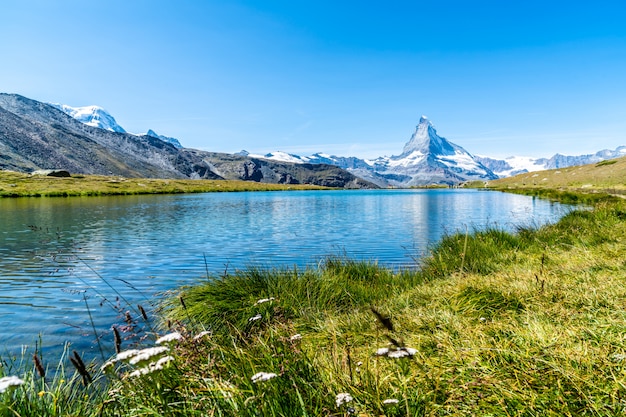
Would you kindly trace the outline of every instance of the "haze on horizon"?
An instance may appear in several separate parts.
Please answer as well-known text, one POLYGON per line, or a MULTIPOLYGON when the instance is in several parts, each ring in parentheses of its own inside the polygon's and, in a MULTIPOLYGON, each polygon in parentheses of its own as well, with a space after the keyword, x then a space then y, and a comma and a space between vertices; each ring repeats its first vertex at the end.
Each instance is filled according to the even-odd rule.
POLYGON ((184 146, 219 152, 237 152, 243 149, 255 153, 281 151, 305 155, 317 152, 366 158, 399 154, 424 113, 442 136, 477 155, 549 157, 555 153, 583 154, 626 144, 626 2, 528 1, 517 4, 493 1, 391 2, 382 7, 375 2, 285 1, 238 0, 226 2, 210 0, 150 1, 145 0, 96 2, 32 0, 4 0, 2 5, 0 91, 77 107, 95 104, 107 109, 128 132, 153 131, 179 139, 184 146))

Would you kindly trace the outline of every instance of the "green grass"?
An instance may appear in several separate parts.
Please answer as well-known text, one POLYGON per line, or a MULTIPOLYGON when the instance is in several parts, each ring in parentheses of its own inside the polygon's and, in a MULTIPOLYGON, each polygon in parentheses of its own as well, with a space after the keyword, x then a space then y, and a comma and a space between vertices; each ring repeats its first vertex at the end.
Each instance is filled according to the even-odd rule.
POLYGON ((535 195, 547 196, 562 201, 576 201, 577 198, 592 199, 593 194, 626 195, 626 157, 616 159, 606 160, 599 163, 526 173, 487 182, 476 182, 468 185, 473 188, 484 188, 511 191, 512 190, 523 190, 527 193, 544 193, 535 195), (565 198, 574 196, 574 200, 564 200, 559 197, 560 192, 565 198))
POLYGON ((255 415, 243 406, 250 400, 271 415, 347 415, 347 407, 335 405, 335 394, 347 391, 355 400, 349 404, 361 415, 537 415, 620 415, 624 413, 626 346, 623 330, 626 324, 626 250, 621 243, 626 239, 623 204, 604 202, 591 211, 574 211, 556 225, 509 234, 498 230, 446 236, 416 271, 391 271, 373 264, 333 258, 313 270, 246 270, 180 291, 185 307, 178 298, 171 298, 169 314, 181 322, 193 333, 203 328, 210 329, 214 335, 203 345, 221 359, 205 371, 215 383, 232 387, 239 409, 209 409, 217 415, 255 415), (390 339, 418 351, 412 359, 392 359, 372 355, 379 348, 388 346, 390 339), (247 379, 257 371, 276 372, 279 376, 265 383, 267 392, 259 396, 247 379), (381 326, 369 308, 373 307, 393 322, 393 332, 381 326), (390 409, 381 402, 391 397, 400 401, 390 409), (288 337, 300 333, 303 339, 292 345, 288 337), (325 394, 310 398, 307 389, 325 394), (272 297, 271 301, 256 305, 256 300, 272 297), (256 321, 247 321, 258 314, 262 317, 256 321), (300 397, 306 398, 304 409, 300 397))
POLYGON ((78 374, 65 371, 63 383, 56 379, 43 383, 28 366, 10 368, 13 374, 26 375, 26 384, 0 396, 0 415, 148 416, 626 416, 626 244, 626 201, 610 200, 595 203, 593 209, 573 211, 556 224, 539 228, 521 227, 514 234, 495 229, 448 235, 412 270, 394 270, 374 264, 334 256, 311 268, 249 268, 201 280, 196 284, 164 295, 160 313, 164 323, 159 333, 178 331, 183 337, 167 352, 173 358, 164 369, 133 377, 130 373, 142 367, 120 362, 104 376, 93 366, 94 384, 84 387, 78 374), (380 348, 390 348, 393 354, 408 354, 404 359, 375 354, 380 348), (260 372, 276 374, 271 380, 254 382, 252 376, 260 372), (336 395, 346 393, 353 397, 351 402, 338 405, 336 395), (37 395, 43 390, 55 395, 37 395), (57 398, 58 407, 48 401, 57 398))
POLYGON ((212 180, 145 179, 90 175, 75 175, 71 177, 61 178, 39 176, 0 170, 0 197, 55 197, 152 194, 169 194, 211 192, 294 190, 309 189, 324 189, 324 187, 305 185, 292 185, 261 183, 249 181, 212 180))

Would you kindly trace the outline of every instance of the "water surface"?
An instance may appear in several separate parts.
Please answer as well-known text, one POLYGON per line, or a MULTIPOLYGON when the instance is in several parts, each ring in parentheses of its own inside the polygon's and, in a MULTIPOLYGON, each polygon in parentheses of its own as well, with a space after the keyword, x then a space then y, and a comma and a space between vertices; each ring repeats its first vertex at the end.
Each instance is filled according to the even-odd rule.
POLYGON ((147 308, 156 302, 155 294, 206 278, 207 273, 214 275, 251 265, 302 267, 315 264, 329 255, 346 255, 353 258, 375 261, 394 268, 411 267, 443 233, 491 226, 513 231, 518 226, 538 225, 555 221, 570 209, 566 206, 526 196, 471 190, 360 190, 356 191, 310 191, 221 193, 145 196, 0 199, 0 347, 13 351, 23 345, 33 345, 41 334, 44 349, 58 349, 68 339, 77 350, 93 352, 97 349, 90 314, 99 334, 108 339, 111 324, 123 322, 123 313, 128 307, 117 291, 132 305, 141 304, 147 308))

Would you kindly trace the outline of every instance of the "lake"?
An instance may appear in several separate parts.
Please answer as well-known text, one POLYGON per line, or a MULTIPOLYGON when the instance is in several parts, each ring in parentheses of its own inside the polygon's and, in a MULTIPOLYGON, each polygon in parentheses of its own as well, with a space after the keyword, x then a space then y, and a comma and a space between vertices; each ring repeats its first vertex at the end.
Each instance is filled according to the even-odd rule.
POLYGON ((517 226, 535 226, 559 220, 571 207, 530 197, 489 191, 436 189, 432 190, 381 190, 218 193, 146 196, 0 199, 0 329, 0 355, 17 352, 23 345, 34 346, 40 339, 44 351, 59 351, 67 340, 73 348, 92 355, 99 351, 93 328, 100 334, 106 351, 112 354, 110 325, 124 322, 124 312, 140 303, 148 312, 157 304, 159 293, 212 276, 253 265, 300 267, 315 265, 331 254, 372 261, 394 268, 414 267, 421 256, 446 233, 494 227, 514 231, 517 226))

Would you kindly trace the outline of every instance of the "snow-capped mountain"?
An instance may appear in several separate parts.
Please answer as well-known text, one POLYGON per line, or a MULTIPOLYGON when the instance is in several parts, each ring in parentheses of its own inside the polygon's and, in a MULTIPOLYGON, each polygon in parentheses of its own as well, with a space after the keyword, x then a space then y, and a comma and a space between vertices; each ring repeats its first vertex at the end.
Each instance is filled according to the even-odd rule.
POLYGON ((322 163, 336 165, 380 186, 394 186, 403 187, 415 185, 442 184, 456 184, 471 180, 486 180, 516 175, 522 173, 596 163, 605 160, 626 156, 626 146, 620 146, 613 150, 601 150, 594 154, 571 156, 556 154, 549 158, 535 158, 520 156, 513 156, 502 159, 473 155, 461 147, 439 136, 433 126, 423 115, 413 135, 405 145, 402 153, 398 156, 382 157, 371 160, 360 159, 355 157, 342 157, 320 153, 309 156, 300 156, 283 152, 277 152, 253 156, 275 160, 316 164, 322 163))
MULTIPOLYGON (((98 128, 114 132, 123 133, 128 133, 125 129, 118 124, 113 116, 101 107, 93 105, 92 106, 74 107, 63 104, 49 103, 50 105, 63 111, 73 118, 87 125, 98 128)), ((144 134, 137 134, 137 136, 148 136, 159 139, 163 141, 171 144, 177 148, 183 148, 178 139, 157 134, 154 130, 150 129, 144 134)))
POLYGON ((93 105, 92 106, 74 107, 62 104, 50 103, 53 106, 63 111, 75 119, 90 126, 121 133, 127 133, 115 120, 114 117, 101 107, 93 105))
POLYGON ((405 186, 417 186, 433 184, 445 184, 452 185, 467 181, 496 179, 495 174, 479 162, 468 152, 460 146, 453 143, 438 135, 433 125, 426 117, 422 115, 415 131, 399 156, 393 156, 389 158, 380 158, 375 161, 376 170, 378 174, 390 177, 390 185, 405 186))
POLYGON ((488 180, 498 178, 493 172, 478 161, 471 154, 461 147, 439 136, 431 122, 426 117, 422 116, 413 134, 400 155, 388 157, 380 157, 373 160, 366 160, 353 157, 340 157, 319 153, 306 157, 280 152, 270 153, 259 157, 270 159, 304 163, 318 163, 333 164, 345 169, 362 178, 384 187, 388 186, 405 187, 438 184, 453 185, 472 180, 488 180))
POLYGON ((590 154, 573 156, 557 154, 549 158, 535 158, 515 156, 508 157, 502 160, 477 155, 476 159, 493 171, 499 177, 506 177, 528 172, 560 168, 597 163, 601 161, 626 156, 626 146, 620 146, 613 150, 604 149, 593 154, 590 154))

